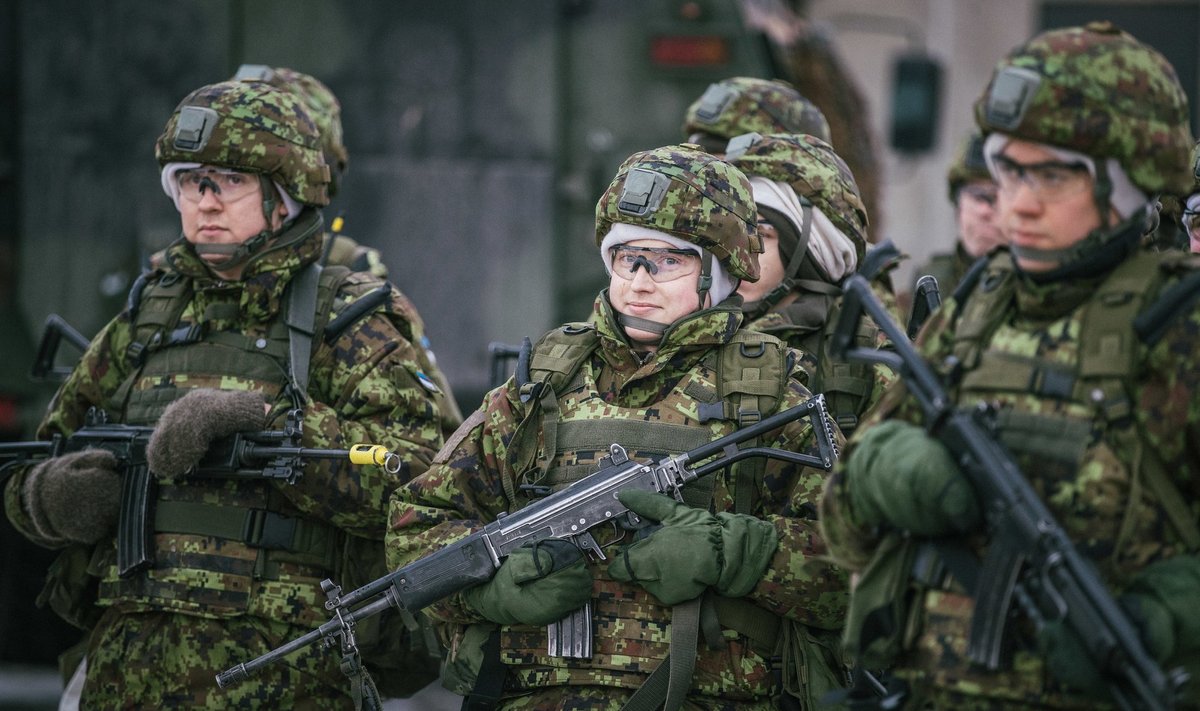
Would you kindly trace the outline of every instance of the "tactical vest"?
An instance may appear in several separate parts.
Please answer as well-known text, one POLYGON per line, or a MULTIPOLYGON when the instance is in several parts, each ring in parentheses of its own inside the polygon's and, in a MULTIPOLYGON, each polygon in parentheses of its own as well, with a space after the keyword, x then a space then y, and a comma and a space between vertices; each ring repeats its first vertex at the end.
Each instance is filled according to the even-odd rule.
MULTIPOLYGON (((824 394, 831 415, 847 438, 855 429, 862 414, 871 404, 876 385, 873 367, 868 364, 838 361, 829 354, 829 345, 838 321, 841 303, 839 298, 829 311, 829 315, 820 327, 806 328, 799 327, 787 312, 793 303, 750 324, 749 328, 776 336, 805 354, 803 363, 810 375, 808 386, 813 393, 824 394)), ((878 347, 880 330, 868 319, 861 319, 855 337, 855 346, 872 349, 878 347)))
MULTIPOLYGON (((322 621, 319 581, 332 572, 339 550, 336 530, 321 522, 307 518, 264 480, 214 480, 159 481, 154 509, 154 567, 122 580, 110 565, 100 585, 100 604, 118 603, 218 617, 247 613, 306 625, 322 621)), ((131 342, 125 354, 133 369, 105 407, 129 424, 154 424, 166 407, 191 389, 200 387, 257 390, 276 407, 291 407, 290 389, 307 390, 309 356, 324 334, 328 315, 344 305, 335 303, 335 297, 350 271, 341 266, 322 269, 312 265, 292 276, 280 313, 255 332, 210 329, 213 320, 238 320, 238 289, 231 289, 229 299, 212 298, 203 319, 188 309, 195 305, 193 280, 168 271, 131 294, 131 342), (312 334, 307 338, 290 334, 297 328, 312 334)))
POLYGON ((954 333, 953 354, 965 372, 959 384, 960 403, 1000 401, 1014 403, 998 412, 997 429, 1004 443, 1024 467, 1034 467, 1047 479, 1075 477, 1086 454, 1098 466, 1124 468, 1123 474, 1112 473, 1127 482, 1129 493, 1121 520, 1114 524, 1111 549, 1107 555, 1111 573, 1122 569, 1122 558, 1141 558, 1127 549, 1135 540, 1160 539, 1162 532, 1145 530, 1138 513, 1140 505, 1156 505, 1190 549, 1200 545, 1195 521, 1135 414, 1135 388, 1148 348, 1136 328, 1138 316, 1149 309, 1167 281, 1195 260, 1187 256, 1139 252, 1122 263, 1096 288, 1087 302, 1062 319, 1063 327, 1051 329, 1067 335, 1063 342, 1075 342, 1073 351, 1058 347, 1056 360, 1024 356, 1005 346, 1006 325, 1013 316, 1017 275, 1009 254, 1001 252, 979 276, 960 312, 954 333), (1111 464, 1109 454, 1088 451, 1093 447, 1111 450, 1111 464), (1051 406, 1037 405, 1038 401, 1056 403, 1051 406))
MULTIPOLYGON (((1069 532, 1087 526, 1076 547, 1094 561, 1103 578, 1121 584, 1173 539, 1178 550, 1200 551, 1200 534, 1193 515, 1139 421, 1133 397, 1157 328, 1190 310, 1200 292, 1200 274, 1193 273, 1164 289, 1178 274, 1195 268, 1193 257, 1142 252, 1130 257, 1101 282, 1082 305, 1035 329, 1013 326, 1018 275, 1008 253, 1000 252, 959 286, 960 294, 969 294, 957 315, 951 354, 962 366, 956 401, 965 407, 978 403, 998 403, 996 431, 1024 471, 1035 471, 1051 507, 1068 506, 1059 521, 1069 532), (1029 338, 1057 338, 1049 357, 1025 355, 1040 348, 1029 338)), ((1047 675, 1036 651, 1017 647, 1012 665, 996 672, 980 672, 952 655, 965 644, 975 606, 969 596, 944 588, 934 548, 892 536, 886 538, 859 579, 847 627, 847 644, 875 664, 886 665, 903 649, 945 649, 949 659, 927 659, 919 670, 897 669, 897 676, 925 676, 936 687, 978 696, 984 688, 990 697, 1026 702, 1037 697, 1049 704, 1066 704, 1061 694, 1046 685, 1047 675), (892 620, 889 625, 869 624, 871 618, 892 620)))
MULTIPOLYGON (((593 326, 578 322, 549 333, 519 364, 516 385, 525 408, 513 437, 504 486, 512 502, 558 490, 592 472, 613 442, 623 445, 632 459, 652 459, 681 453, 772 414, 785 394, 790 367, 787 346, 770 335, 744 330, 737 330, 729 342, 710 351, 653 406, 651 420, 645 407, 625 408, 602 400, 589 363, 600 342, 593 326)), ((484 660, 484 674, 504 674, 521 689, 570 683, 637 688, 670 652, 672 661, 692 653, 693 683, 712 692, 713 684, 726 684, 731 653, 696 656, 696 644, 673 647, 671 642, 686 639, 678 612, 657 604, 644 590, 609 579, 602 563, 596 570, 599 593, 593 598, 594 649, 590 660, 569 664, 548 656, 545 629, 501 627, 497 646, 503 666, 492 667, 484 660)), ((712 596, 698 623, 714 645, 740 639, 764 659, 772 659, 783 645, 803 646, 812 655, 816 640, 796 640, 797 627, 751 603, 712 596)), ((755 460, 695 482, 684 488, 684 501, 694 507, 710 508, 715 485, 733 490, 736 512, 753 512, 763 473, 763 460, 755 460)), ((743 680, 737 691, 764 697, 776 679, 743 680)), ((602 546, 622 537, 622 531, 600 532, 598 538, 602 546)))

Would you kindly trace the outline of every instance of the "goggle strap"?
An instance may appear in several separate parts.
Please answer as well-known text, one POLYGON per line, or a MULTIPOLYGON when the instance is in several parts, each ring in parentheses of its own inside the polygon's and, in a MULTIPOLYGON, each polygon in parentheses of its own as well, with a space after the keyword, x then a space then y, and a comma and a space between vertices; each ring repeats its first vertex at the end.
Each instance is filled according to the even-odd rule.
POLYGON ((703 309, 705 299, 712 285, 712 277, 711 273, 713 256, 711 252, 707 250, 702 250, 703 253, 701 273, 698 280, 697 292, 698 294, 698 309, 703 309))

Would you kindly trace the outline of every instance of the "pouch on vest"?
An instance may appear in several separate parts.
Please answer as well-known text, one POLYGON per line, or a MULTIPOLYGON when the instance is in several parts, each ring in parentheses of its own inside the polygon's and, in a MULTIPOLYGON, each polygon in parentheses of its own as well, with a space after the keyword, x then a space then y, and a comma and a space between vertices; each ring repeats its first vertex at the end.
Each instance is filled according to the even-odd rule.
POLYGON ((74 544, 62 550, 52 563, 47 573, 45 583, 36 601, 39 607, 48 606, 65 621, 82 630, 90 630, 100 618, 103 609, 97 606, 99 577, 88 572, 93 555, 93 545, 74 544))
POLYGON ((913 566, 919 544, 894 532, 882 540, 853 590, 850 601, 843 638, 843 648, 847 656, 857 664, 869 669, 878 669, 890 667, 898 654, 910 645, 910 618, 918 590, 912 580, 913 566))
POLYGON ((817 633, 799 622, 785 621, 782 628, 781 642, 782 691, 800 702, 801 710, 844 708, 823 703, 823 698, 834 692, 844 690, 850 681, 838 647, 839 641, 837 632, 817 633))
POLYGON ((483 668, 486 654, 485 646, 490 636, 499 629, 495 624, 481 623, 461 627, 462 636, 458 643, 454 654, 448 654, 444 660, 441 677, 443 687, 462 696, 468 696, 475 689, 480 671, 483 668))

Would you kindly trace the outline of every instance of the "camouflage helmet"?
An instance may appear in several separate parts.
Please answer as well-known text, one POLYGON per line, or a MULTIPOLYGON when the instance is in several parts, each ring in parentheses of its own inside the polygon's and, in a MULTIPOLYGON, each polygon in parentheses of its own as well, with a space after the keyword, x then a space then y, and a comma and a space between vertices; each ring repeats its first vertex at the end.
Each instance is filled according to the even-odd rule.
POLYGON ((310 116, 316 123, 320 134, 322 150, 327 164, 331 169, 330 198, 337 194, 341 178, 348 168, 349 157, 344 142, 340 102, 330 89, 315 77, 288 68, 278 67, 274 68, 263 65, 243 64, 236 73, 232 80, 244 80, 248 79, 264 81, 276 87, 292 92, 301 98, 310 116))
POLYGON ((697 134, 717 138, 719 142, 705 148, 720 150, 728 139, 745 133, 756 132, 764 135, 774 133, 792 133, 814 135, 827 142, 831 141, 829 127, 825 117, 818 107, 802 95, 789 82, 746 77, 734 77, 710 85, 701 97, 688 108, 683 126, 683 136, 689 140, 697 134))
POLYGON ((172 162, 202 163, 265 175, 278 184, 299 203, 317 206, 328 205, 329 169, 322 155, 318 128, 297 96, 260 81, 227 81, 195 89, 179 103, 157 141, 155 151, 160 167, 172 162))
POLYGON ((777 134, 765 136, 747 134, 730 141, 727 159, 745 174, 788 184, 797 195, 808 200, 823 213, 853 242, 859 259, 863 257, 866 247, 867 213, 852 172, 844 161, 827 142, 810 135, 777 134))
POLYGON ((757 232, 757 214, 748 179, 738 170, 693 144, 681 144, 635 153, 620 166, 615 177, 598 201, 596 209, 596 244, 600 246, 614 223, 625 223, 664 232, 708 250, 734 277, 755 282, 760 274, 756 253, 763 251, 757 232))
POLYGON ((1191 147, 1187 98, 1170 63, 1159 53, 1108 22, 1094 22, 1087 25, 1045 32, 1017 48, 997 64, 990 82, 975 105, 976 121, 985 134, 994 131, 1022 139, 1074 150, 1094 158, 1112 158, 1118 161, 1133 183, 1146 194, 1183 193, 1193 184, 1183 158, 1191 147))
POLYGON ((978 130, 973 130, 961 141, 947 172, 948 196, 951 202, 957 202, 957 190, 970 181, 979 180, 993 181, 985 160, 983 148, 984 138, 978 130))
POLYGON ((1196 193, 1200 192, 1200 142, 1197 142, 1191 153, 1189 165, 1190 165, 1192 181, 1193 181, 1191 193, 1196 193))

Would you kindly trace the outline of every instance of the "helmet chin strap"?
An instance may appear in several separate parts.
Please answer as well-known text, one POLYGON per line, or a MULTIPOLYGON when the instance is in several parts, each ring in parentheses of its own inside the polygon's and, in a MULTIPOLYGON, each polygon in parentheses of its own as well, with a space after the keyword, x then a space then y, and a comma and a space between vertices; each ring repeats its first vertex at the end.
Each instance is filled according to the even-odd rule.
POLYGON ((229 255, 227 259, 217 262, 210 262, 210 267, 217 272, 225 272, 243 265, 259 252, 263 250, 272 239, 282 233, 283 225, 277 230, 271 228, 280 200, 275 189, 274 184, 266 174, 258 174, 263 199, 261 204, 265 220, 266 228, 241 244, 192 244, 196 252, 199 256, 216 255, 229 255))
MULTIPOLYGON (((781 282, 770 292, 760 300, 744 304, 743 310, 751 320, 764 315, 802 282, 796 278, 808 251, 808 245, 811 238, 812 212, 812 203, 806 198, 799 196, 803 212, 801 232, 797 235, 792 221, 771 208, 759 206, 760 213, 765 215, 769 212, 776 213, 767 218, 777 231, 788 237, 787 243, 795 243, 781 282)), ((785 241, 781 239, 777 242, 782 245, 785 241)))

